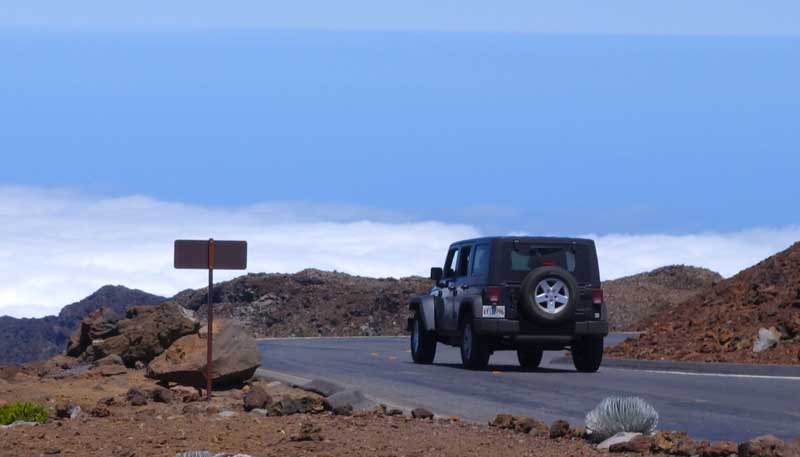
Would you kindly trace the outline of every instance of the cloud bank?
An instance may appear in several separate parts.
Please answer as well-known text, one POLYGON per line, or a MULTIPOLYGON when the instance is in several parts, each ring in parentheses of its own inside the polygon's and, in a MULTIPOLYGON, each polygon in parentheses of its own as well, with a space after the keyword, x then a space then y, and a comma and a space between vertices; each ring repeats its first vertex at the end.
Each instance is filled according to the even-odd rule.
MULTIPOLYGON (((235 208, 214 208, 167 202, 141 196, 106 198, 65 191, 0 186, 0 313, 20 317, 35 317, 57 313, 62 306, 81 299, 105 284, 119 284, 167 296, 187 288, 203 287, 206 278, 202 272, 172 269, 173 240, 180 238, 246 239, 249 243, 249 272, 294 272, 310 267, 375 277, 425 275, 430 266, 441 264, 446 247, 452 241, 482 235, 476 227, 433 221, 402 222, 386 216, 391 212, 360 208, 279 203, 235 208)), ((612 278, 640 272, 667 264, 682 263, 705 266, 729 276, 800 239, 800 228, 758 229, 738 233, 679 236, 653 235, 612 235, 590 236, 597 240, 603 278, 612 278)), ((243 273, 218 271, 214 279, 225 280, 243 273)))

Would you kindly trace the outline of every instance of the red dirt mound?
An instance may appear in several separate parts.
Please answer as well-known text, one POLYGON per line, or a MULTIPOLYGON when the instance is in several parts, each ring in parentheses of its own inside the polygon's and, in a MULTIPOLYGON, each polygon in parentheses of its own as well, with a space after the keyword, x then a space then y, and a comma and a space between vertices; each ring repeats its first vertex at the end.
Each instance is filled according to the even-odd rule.
POLYGON ((668 308, 646 320, 641 327, 646 332, 637 339, 630 340, 609 351, 610 356, 646 359, 716 362, 767 363, 800 364, 800 242, 790 248, 769 258, 729 279, 720 282, 682 303, 668 308), (753 352, 754 343, 761 328, 771 329, 781 339, 776 346, 761 352, 753 352))
POLYGON ((663 310, 680 303, 709 288, 723 279, 721 275, 708 269, 682 265, 671 265, 643 273, 603 282, 603 288, 609 312, 609 323, 612 331, 630 331, 639 329, 643 321, 663 310))

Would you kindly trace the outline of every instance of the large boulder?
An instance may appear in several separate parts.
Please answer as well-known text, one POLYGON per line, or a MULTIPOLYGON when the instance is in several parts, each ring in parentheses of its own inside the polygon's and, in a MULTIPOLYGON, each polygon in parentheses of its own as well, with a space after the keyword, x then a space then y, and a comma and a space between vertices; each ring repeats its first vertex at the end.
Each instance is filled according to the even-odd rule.
MULTIPOLYGON (((215 386, 224 386, 237 384, 251 378, 261 363, 261 356, 255 339, 238 323, 223 320, 215 324, 213 330, 213 346, 212 379, 215 386)), ((176 341, 168 350, 149 363, 147 375, 156 380, 198 387, 204 387, 207 361, 207 327, 198 334, 185 336, 176 341)))
POLYGON ((165 351, 169 346, 180 338, 198 331, 199 324, 193 317, 191 312, 173 303, 166 303, 155 307, 144 306, 132 308, 127 311, 127 318, 118 322, 117 334, 106 339, 95 341, 85 350, 81 356, 84 360, 95 361, 113 354, 119 356, 128 367, 134 367, 137 361, 148 362, 165 351))
POLYGON ((107 338, 116 335, 119 329, 118 326, 119 316, 111 309, 105 306, 102 306, 88 315, 81 323, 71 335, 68 344, 66 351, 66 356, 76 357, 81 355, 95 340, 107 338))

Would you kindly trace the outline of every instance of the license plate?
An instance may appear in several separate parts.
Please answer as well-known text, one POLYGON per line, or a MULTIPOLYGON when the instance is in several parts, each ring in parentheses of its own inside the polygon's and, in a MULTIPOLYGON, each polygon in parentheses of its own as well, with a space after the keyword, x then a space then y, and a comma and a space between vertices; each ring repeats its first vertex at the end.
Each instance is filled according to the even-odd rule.
POLYGON ((482 312, 482 317, 487 318, 505 318, 505 306, 488 306, 484 305, 482 312))

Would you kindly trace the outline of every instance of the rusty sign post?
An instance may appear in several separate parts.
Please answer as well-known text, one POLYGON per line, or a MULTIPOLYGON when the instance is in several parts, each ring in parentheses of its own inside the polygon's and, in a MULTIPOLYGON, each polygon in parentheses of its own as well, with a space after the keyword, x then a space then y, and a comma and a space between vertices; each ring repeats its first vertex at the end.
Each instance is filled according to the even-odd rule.
POLYGON ((176 240, 174 250, 174 268, 179 269, 208 269, 208 301, 207 310, 208 314, 207 321, 207 364, 206 368, 207 394, 207 401, 211 401, 212 391, 213 325, 213 269, 242 270, 247 269, 247 243, 243 241, 217 241, 210 239, 208 240, 176 240))

